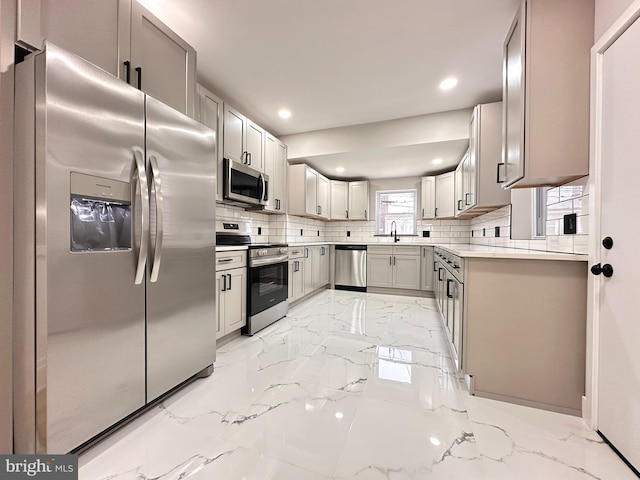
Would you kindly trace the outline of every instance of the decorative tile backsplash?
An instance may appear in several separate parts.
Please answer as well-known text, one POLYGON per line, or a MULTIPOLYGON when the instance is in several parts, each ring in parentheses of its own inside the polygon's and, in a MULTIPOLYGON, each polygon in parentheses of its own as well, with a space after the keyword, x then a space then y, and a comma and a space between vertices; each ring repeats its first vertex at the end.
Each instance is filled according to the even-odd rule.
POLYGON ((500 209, 475 218, 471 220, 471 244, 479 244, 566 253, 588 254, 588 246, 589 200, 588 177, 584 177, 562 186, 549 188, 547 194, 546 238, 531 240, 510 240, 510 221, 511 211, 509 206, 500 209), (577 234, 564 234, 564 215, 576 213, 577 234), (500 237, 495 236, 495 226, 500 227, 500 237))
MULTIPOLYGON (((400 243, 476 244, 567 253, 588 253, 589 193, 587 176, 565 185, 548 189, 547 202, 546 238, 531 240, 510 240, 511 207, 507 206, 470 220, 417 220, 418 236, 400 237, 400 243), (576 213, 576 234, 564 234, 564 215, 576 213), (423 237, 423 231, 429 231, 429 237, 423 237)), ((252 221, 252 243, 281 242, 294 243, 319 242, 388 243, 393 241, 390 236, 374 236, 375 221, 345 221, 329 222, 288 215, 270 215, 245 210, 239 207, 218 204, 216 208, 217 218, 235 221, 242 219, 252 221)))

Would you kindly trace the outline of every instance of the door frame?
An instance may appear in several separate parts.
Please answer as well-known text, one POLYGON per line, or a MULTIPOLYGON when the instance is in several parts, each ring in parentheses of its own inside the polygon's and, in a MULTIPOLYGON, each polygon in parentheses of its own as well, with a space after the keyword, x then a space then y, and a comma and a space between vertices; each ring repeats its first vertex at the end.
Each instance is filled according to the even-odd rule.
MULTIPOLYGON (((589 266, 600 262, 600 245, 601 231, 600 227, 601 211, 601 177, 603 162, 601 153, 602 145, 602 90, 604 54, 607 50, 640 16, 640 0, 635 0, 595 43, 591 50, 591 90, 589 184, 590 193, 589 198, 589 266)), ((588 283, 587 330, 585 391, 582 408, 584 421, 594 430, 598 430, 598 404, 599 338, 600 316, 599 310, 600 286, 599 278, 590 274, 588 283)))

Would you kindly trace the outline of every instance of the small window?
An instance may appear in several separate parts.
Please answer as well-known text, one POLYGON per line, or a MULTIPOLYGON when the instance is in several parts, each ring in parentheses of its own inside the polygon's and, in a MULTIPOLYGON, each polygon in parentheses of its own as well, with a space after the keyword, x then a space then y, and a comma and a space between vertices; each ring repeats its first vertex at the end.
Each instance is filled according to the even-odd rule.
POLYGON ((413 190, 378 191, 376 195, 376 234, 381 235, 390 234, 391 230, 392 222, 395 222, 396 231, 398 235, 416 235, 416 202, 417 192, 414 188, 413 190))

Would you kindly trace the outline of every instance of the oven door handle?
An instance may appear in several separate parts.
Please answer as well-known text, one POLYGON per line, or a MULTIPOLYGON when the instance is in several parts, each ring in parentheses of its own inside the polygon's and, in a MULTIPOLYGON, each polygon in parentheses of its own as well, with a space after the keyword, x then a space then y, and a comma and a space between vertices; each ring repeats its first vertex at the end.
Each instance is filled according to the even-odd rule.
POLYGON ((250 259, 250 267, 254 267, 267 265, 280 263, 288 261, 288 254, 274 257, 255 259, 250 259))

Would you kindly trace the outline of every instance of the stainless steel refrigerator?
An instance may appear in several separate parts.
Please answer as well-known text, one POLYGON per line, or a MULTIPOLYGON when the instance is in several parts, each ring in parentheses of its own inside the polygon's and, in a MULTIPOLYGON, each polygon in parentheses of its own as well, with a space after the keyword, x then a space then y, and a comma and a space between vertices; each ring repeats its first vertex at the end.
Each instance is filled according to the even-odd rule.
POLYGON ((216 133, 85 61, 48 43, 42 52, 32 55, 16 67, 15 276, 14 416, 16 453, 67 453, 190 378, 210 374, 215 357, 215 231, 216 133))

